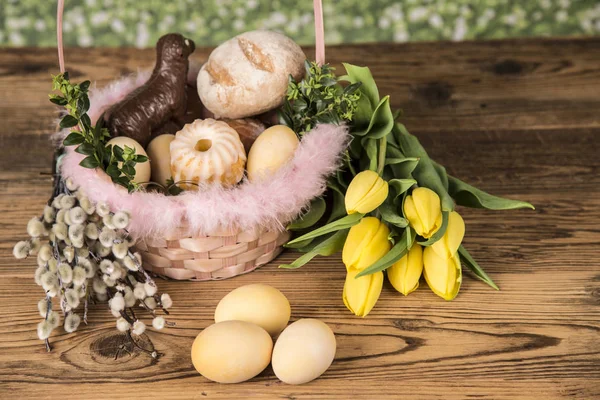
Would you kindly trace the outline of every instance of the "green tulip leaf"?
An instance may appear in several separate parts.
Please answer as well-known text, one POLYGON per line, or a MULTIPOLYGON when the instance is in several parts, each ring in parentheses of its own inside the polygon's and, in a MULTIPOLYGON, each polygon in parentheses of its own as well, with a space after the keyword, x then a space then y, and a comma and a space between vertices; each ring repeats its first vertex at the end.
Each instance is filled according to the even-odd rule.
POLYGON ((410 249, 407 244, 414 242, 414 231, 410 230, 405 230, 405 232, 396 244, 392 248, 389 252, 373 264, 356 275, 356 278, 382 271, 388 268, 407 254, 410 249))
POLYGON ((346 215, 345 200, 344 194, 341 190, 336 187, 331 187, 330 192, 332 196, 332 203, 331 212, 328 220, 327 221, 328 224, 346 215))
POLYGON ((420 186, 426 187, 437 193, 441 200, 442 211, 453 211, 454 207, 454 201, 446 189, 432 162, 427 153, 415 136, 410 134, 402 124, 398 123, 394 132, 403 152, 407 157, 418 158, 419 161, 411 175, 417 180, 420 186))
POLYGON ((315 244, 313 248, 290 264, 283 264, 279 266, 279 268, 288 269, 297 269, 309 262, 317 255, 326 256, 332 255, 342 250, 349 231, 348 229, 338 231, 321 241, 315 244))
POLYGON ((400 196, 407 191, 414 185, 418 182, 417 181, 413 179, 392 179, 387 183, 396 190, 396 195, 394 199, 395 200, 400 196))
POLYGON ((499 290, 499 288, 486 273, 478 264, 466 249, 461 245, 458 251, 461 259, 467 267, 476 277, 484 282, 494 289, 499 290))
POLYGON ((369 138, 365 138, 361 140, 369 161, 369 170, 373 171, 377 171, 377 144, 375 139, 369 138))
POLYGON ((308 246, 312 243, 314 239, 307 239, 303 241, 302 241, 292 244, 287 243, 283 245, 284 248, 295 249, 302 252, 302 249, 308 246))
POLYGON ((447 230, 449 218, 449 212, 443 211, 442 214, 442 224, 438 230, 427 240, 421 242, 417 242, 422 246, 430 246, 442 238, 447 230))
POLYGON ((392 225, 396 226, 400 228, 404 228, 408 226, 408 221, 403 217, 395 210, 393 206, 392 206, 386 202, 379 206, 378 210, 381 214, 382 219, 386 222, 392 225))
POLYGON ((345 69, 347 74, 339 78, 339 80, 345 80, 353 84, 359 82, 361 83, 359 90, 364 98, 368 99, 373 109, 379 102, 379 91, 374 79, 369 68, 367 67, 361 67, 346 63, 342 63, 345 69))
POLYGON ((367 128, 370 123, 374 110, 376 103, 372 106, 368 98, 363 94, 359 98, 357 102, 357 107, 352 119, 352 122, 355 130, 363 131, 367 128))
POLYGON ((503 198, 491 195, 464 182, 452 176, 449 176, 449 192, 459 205, 475 208, 484 208, 490 210, 505 210, 525 208, 536 209, 533 205, 527 202, 503 198))
POLYGON ((442 183, 447 191, 449 190, 449 180, 445 167, 432 160, 431 159, 434 168, 439 176, 442 183))
POLYGON ((368 127, 366 129, 362 129, 355 127, 352 131, 353 134, 359 136, 366 136, 375 139, 379 139, 387 135, 393 129, 394 121, 389 102, 389 94, 381 100, 372 114, 368 127))
POLYGON ((314 225, 321 219, 325 212, 326 208, 326 202, 321 196, 312 200, 310 207, 307 213, 306 213, 292 223, 288 225, 287 230, 300 230, 308 228, 314 225))
POLYGON ((363 216, 363 214, 359 213, 355 213, 346 216, 335 221, 327 224, 306 234, 299 237, 287 243, 290 244, 294 244, 298 242, 322 236, 329 233, 334 232, 341 230, 350 228, 355 225, 359 223, 363 216))

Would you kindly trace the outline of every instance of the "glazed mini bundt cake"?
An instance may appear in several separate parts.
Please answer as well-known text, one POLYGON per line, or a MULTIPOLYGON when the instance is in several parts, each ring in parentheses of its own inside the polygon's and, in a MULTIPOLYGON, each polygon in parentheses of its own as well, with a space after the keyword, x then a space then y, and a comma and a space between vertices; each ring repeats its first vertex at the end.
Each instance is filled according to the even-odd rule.
POLYGON ((184 189, 191 190, 199 189, 198 185, 218 183, 224 186, 230 186, 236 184, 243 178, 246 159, 246 154, 242 143, 237 132, 226 123, 212 119, 197 120, 190 124, 186 124, 176 135, 175 139, 170 143, 172 177, 174 182, 181 182, 178 186, 184 189))

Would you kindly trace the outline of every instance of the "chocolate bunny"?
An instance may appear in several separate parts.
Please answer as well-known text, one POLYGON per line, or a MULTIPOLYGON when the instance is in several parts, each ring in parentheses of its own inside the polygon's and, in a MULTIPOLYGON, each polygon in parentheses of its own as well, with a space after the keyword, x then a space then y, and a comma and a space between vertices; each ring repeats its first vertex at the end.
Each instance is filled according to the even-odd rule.
POLYGON ((130 93, 121 101, 110 107, 104 114, 105 123, 112 136, 127 136, 139 142, 145 148, 152 137, 154 132, 170 121, 181 123, 186 113, 187 103, 186 84, 189 65, 188 57, 196 49, 193 41, 185 38, 179 34, 171 33, 161 37, 157 43, 157 58, 155 67, 147 82, 130 93))

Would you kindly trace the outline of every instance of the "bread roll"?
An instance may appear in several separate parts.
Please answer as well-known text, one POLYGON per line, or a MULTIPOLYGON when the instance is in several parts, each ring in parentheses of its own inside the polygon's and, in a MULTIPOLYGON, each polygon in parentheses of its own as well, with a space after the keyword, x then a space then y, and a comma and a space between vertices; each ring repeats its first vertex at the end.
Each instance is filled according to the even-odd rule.
POLYGON ((270 31, 259 30, 244 33, 225 42, 215 49, 199 72, 197 82, 198 92, 204 106, 219 118, 237 119, 259 114, 282 105, 286 93, 289 74, 298 80, 303 77, 305 56, 300 47, 291 39, 281 34, 270 31))

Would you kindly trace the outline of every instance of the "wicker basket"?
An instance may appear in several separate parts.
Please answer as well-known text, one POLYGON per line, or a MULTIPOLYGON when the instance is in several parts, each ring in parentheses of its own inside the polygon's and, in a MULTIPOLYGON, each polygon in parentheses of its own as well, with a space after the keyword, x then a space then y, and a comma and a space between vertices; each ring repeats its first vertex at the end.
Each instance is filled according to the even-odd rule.
POLYGON ((186 233, 186 228, 182 227, 175 233, 166 237, 156 237, 138 241, 136 247, 142 256, 144 268, 148 271, 166 277, 179 280, 193 280, 200 281, 225 279, 249 272, 271 261, 281 253, 283 244, 289 240, 290 232, 219 232, 215 235, 200 237, 189 237, 186 233))

